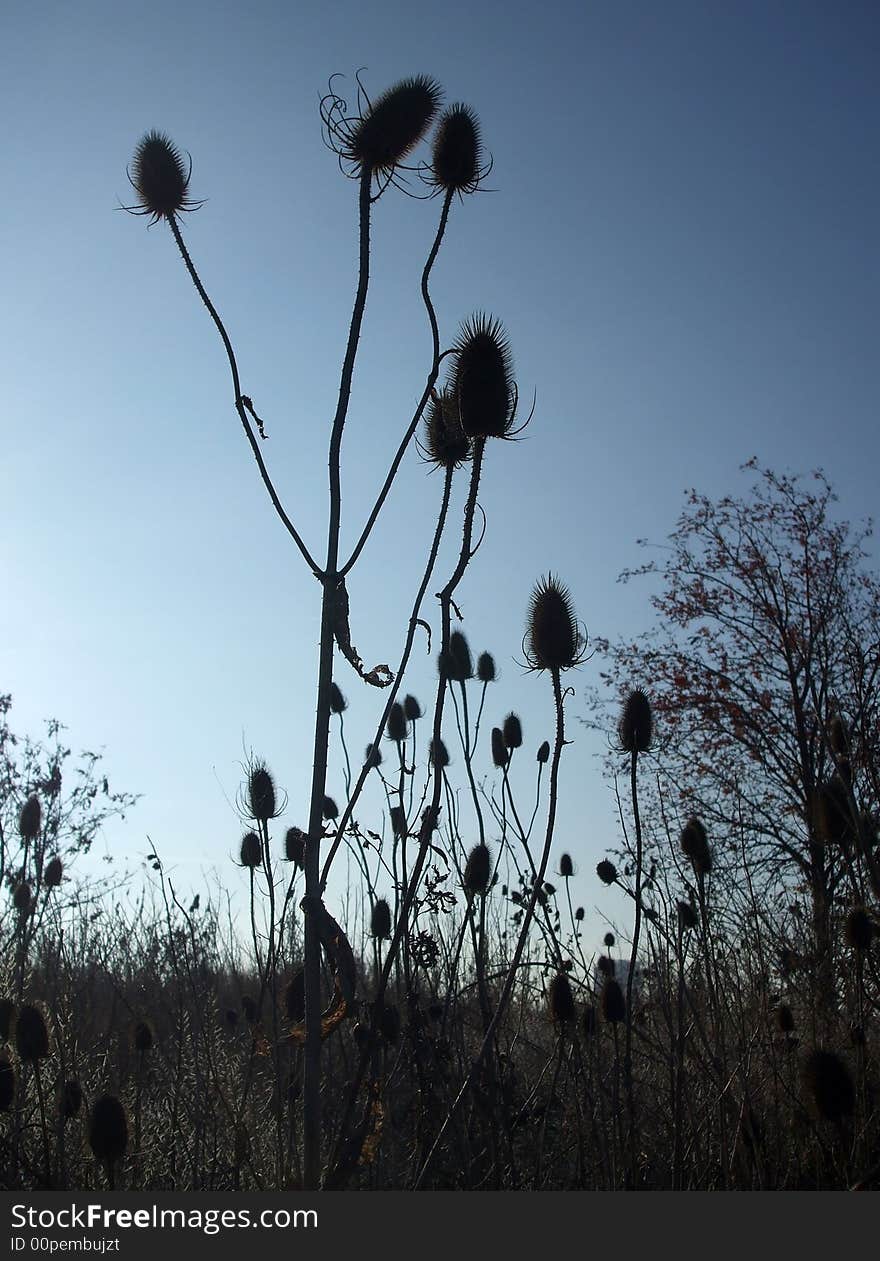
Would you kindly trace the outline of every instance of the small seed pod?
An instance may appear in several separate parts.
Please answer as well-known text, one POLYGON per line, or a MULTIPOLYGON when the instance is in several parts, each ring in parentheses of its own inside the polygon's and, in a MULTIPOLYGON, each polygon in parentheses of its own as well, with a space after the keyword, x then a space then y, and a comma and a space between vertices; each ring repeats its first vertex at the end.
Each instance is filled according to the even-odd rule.
POLYGON ((515 713, 511 712, 505 717, 502 730, 505 745, 508 749, 513 750, 521 747, 523 742, 523 736, 521 722, 519 718, 515 713))
POLYGON ((338 715, 344 713, 348 706, 345 698, 341 690, 335 682, 331 680, 330 687, 330 712, 338 715))
POLYGON ((485 651, 479 655, 477 662, 477 677, 480 682, 487 684, 496 680, 496 668, 493 656, 489 652, 485 651))
POLYGON ((26 916, 32 907, 33 901, 33 896, 30 884, 26 881, 22 881, 15 887, 13 895, 13 905, 20 915, 26 916))
POLYGON ((440 652, 439 663, 441 669, 449 680, 461 683, 465 682, 473 677, 474 672, 470 649, 466 638, 461 631, 453 631, 450 636, 448 649, 440 652))
POLYGON ((537 583, 532 593, 528 610, 525 653, 530 669, 539 670, 563 671, 577 665, 581 657, 581 640, 570 592, 550 573, 537 583))
POLYGON ((408 727, 407 721, 403 706, 398 702, 394 702, 389 712, 386 727, 386 734, 388 739, 397 743, 401 743, 406 740, 408 727))
POLYGON ((253 818, 260 822, 265 823, 276 816, 276 795, 274 783, 270 773, 264 764, 258 762, 250 772, 248 789, 251 814, 253 818))
POLYGON ((382 755, 381 750, 378 745, 370 744, 366 746, 364 764, 369 769, 378 769, 382 763, 382 755))
POLYGON ((484 895, 488 891, 491 874, 491 856, 487 845, 482 843, 473 847, 468 857, 464 874, 464 884, 467 891, 473 895, 484 895))
POLYGON ((138 196, 137 206, 130 208, 135 213, 150 215, 153 223, 164 217, 170 221, 179 213, 194 209, 195 205, 188 193, 190 172, 185 169, 181 153, 167 135, 154 130, 146 134, 137 145, 129 175, 130 181, 138 196))
POLYGON ((432 765, 437 766, 442 769, 450 765, 450 759, 449 754, 444 742, 440 739, 436 744, 432 737, 429 747, 429 757, 432 765))
POLYGON ((404 716, 408 722, 415 722, 424 715, 422 709, 416 697, 408 693, 404 698, 403 705, 404 716))
POLYGON ((88 1138, 92 1151, 97 1159, 111 1165, 123 1157, 128 1145, 128 1124, 124 1108, 117 1097, 108 1094, 100 1097, 93 1106, 90 1114, 88 1138))
POLYGON ((322 817, 326 820, 333 820, 338 818, 339 812, 338 807, 334 799, 328 795, 325 795, 322 800, 322 817))
POLYGON ((302 1024, 306 1019, 305 1006, 305 974, 301 968, 292 978, 285 989, 284 995, 285 1009, 288 1020, 293 1024, 302 1024))
POLYGON ((578 922, 582 922, 585 916, 585 912, 584 907, 580 906, 575 909, 575 920, 578 922))
POLYGON ((9 1040, 15 1012, 15 1004, 11 999, 5 998, 0 1000, 0 1041, 4 1042, 9 1040))
POLYGON ((46 866, 43 879, 44 883, 47 888, 53 888, 60 885, 63 875, 63 865, 60 857, 54 856, 46 866))
POLYGON ((6 1055, 1 1055, 0 1060, 0 1113, 8 1112, 11 1108, 15 1097, 15 1075, 13 1067, 6 1055))
POLYGON ((560 860, 559 873, 561 878, 566 879, 572 878, 574 873, 572 857, 567 852, 562 854, 560 860))
POLYGON ((262 846, 260 838, 255 832, 249 832, 242 839, 240 850, 240 862, 242 866, 253 869, 259 866, 262 860, 262 846))
POLYGON ((815 1110, 823 1119, 836 1123, 853 1114, 855 1103, 855 1093, 852 1078, 846 1065, 836 1053, 821 1049, 815 1049, 806 1058, 802 1067, 802 1081, 806 1092, 815 1110))
POLYGON ((561 1025, 572 1023, 575 1019, 575 1004, 570 982, 567 974, 563 971, 554 976, 550 984, 548 995, 548 1003, 551 1017, 554 1022, 561 1025))
POLYGON ((467 105, 456 103, 445 110, 441 116, 434 137, 431 181, 434 185, 451 193, 468 193, 476 190, 481 174, 481 143, 479 123, 475 114, 467 105))
POLYGON ((682 831, 680 841, 682 851, 690 860, 698 876, 706 876, 711 870, 712 864, 711 853, 705 828, 699 818, 693 817, 688 820, 682 831))
POLYGON ((467 461, 471 455, 471 442, 461 427, 457 403, 451 389, 433 393, 425 417, 425 431, 420 443, 420 451, 425 461, 439 468, 454 470, 467 461))
POLYGON ((141 1054, 145 1054, 151 1050, 154 1044, 154 1034, 151 1024, 146 1020, 140 1020, 134 1026, 132 1036, 132 1040, 135 1050, 141 1054))
POLYGON ((692 930, 696 928, 698 923, 698 917, 695 908, 688 902, 679 900, 677 904, 677 910, 679 926, 682 931, 692 930))
POLYGON ((306 834, 299 828, 294 826, 288 829, 285 836, 285 854, 286 860, 295 864, 300 870, 304 868, 307 838, 306 834))
POLYGON ((463 432, 471 438, 508 437, 512 431, 516 396, 510 347, 500 322, 480 312, 465 323, 453 348, 456 354, 453 385, 463 432))
POLYGON ((550 754, 550 746, 549 742, 545 740, 539 747, 537 754, 537 762, 542 765, 546 764, 549 760, 550 754))
POLYGON ((49 1035, 45 1019, 38 1007, 26 1003, 19 1010, 15 1028, 16 1049, 21 1060, 27 1062, 36 1062, 49 1056, 49 1035))
POLYGON ((39 798, 34 794, 27 799, 21 810, 19 818, 19 832, 22 839, 26 842, 31 842, 36 840, 40 834, 42 818, 41 804, 39 798))
POLYGON ((494 727, 491 732, 491 746, 493 763, 496 768, 503 769, 507 766, 509 759, 509 753, 504 740, 502 729, 494 727))
POLYGON ((613 976, 607 976, 604 983, 601 994, 601 1007, 603 1016, 606 1022, 612 1024, 624 1021, 626 1017, 626 1007, 624 995, 620 985, 613 976))
POLYGON ((859 952, 867 951, 870 947, 876 931, 875 926, 867 912, 864 908, 858 907, 851 910, 847 916, 845 924, 845 934, 847 942, 851 948, 859 952))
POLYGON ((384 899, 378 899, 372 908, 370 928, 371 935, 374 939, 383 940, 391 939, 392 919, 389 903, 384 899))
POLYGON ((611 932, 607 932, 604 937, 603 941, 606 948, 611 949, 615 944, 615 935, 611 932))
POLYGON ((780 1004, 775 1011, 776 1022, 779 1032, 786 1035, 791 1034, 795 1031, 795 1022, 792 1010, 790 1006, 786 1004, 780 1004))
POLYGON ((436 115, 442 95, 439 85, 429 77, 421 75, 400 81, 380 95, 355 127, 351 139, 349 156, 359 164, 360 169, 374 174, 391 173, 396 165, 417 145, 436 115))
POLYGON ((650 702, 647 696, 643 691, 636 689, 629 693, 624 703, 619 721, 618 732, 620 743, 623 750, 630 753, 634 752, 639 753, 649 751, 652 742, 653 718, 650 702))
POLYGON ((75 1079, 65 1081, 59 1093, 58 1110, 62 1120, 70 1120, 78 1114, 81 1108, 83 1100, 83 1093, 79 1081, 75 1079))
POLYGON ((605 859, 598 864, 596 870, 601 881, 605 884, 610 886, 615 883, 617 876, 617 871, 615 867, 609 860, 605 859))
POLYGON ((391 806, 390 813, 390 820, 393 833, 396 837, 401 838, 405 837, 408 833, 406 813, 402 806, 391 806))

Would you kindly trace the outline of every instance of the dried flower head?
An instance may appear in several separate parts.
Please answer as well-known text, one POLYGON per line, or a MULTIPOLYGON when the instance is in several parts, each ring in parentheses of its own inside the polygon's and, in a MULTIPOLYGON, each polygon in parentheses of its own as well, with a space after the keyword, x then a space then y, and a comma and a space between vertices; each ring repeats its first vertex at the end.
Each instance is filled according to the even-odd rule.
POLYGON ((613 885, 617 878, 617 871, 615 867, 609 860, 606 859, 599 862, 596 869, 597 874, 602 882, 607 885, 613 885))
POLYGON ((408 722, 414 722, 423 716, 423 712, 419 702, 416 697, 411 694, 407 694, 404 698, 403 705, 404 714, 408 722))
POLYGON ((30 1004, 24 1004, 19 1010, 15 1027, 16 1049, 21 1060, 27 1062, 34 1062, 47 1058, 49 1054, 49 1035, 45 1019, 39 1008, 30 1004))
POLYGON ((696 929, 698 922, 698 918, 696 910, 689 902, 680 900, 677 904, 677 909, 678 921, 681 931, 686 931, 696 929))
POLYGON ((536 584, 529 603, 526 634, 523 649, 529 669, 561 671, 579 665, 583 659, 584 639, 579 630, 570 593, 566 587, 551 573, 536 584))
POLYGON ((339 817, 339 810, 336 802, 330 795, 324 795, 322 799, 322 817, 326 820, 333 820, 339 817))
POLYGON ((370 769, 378 769, 382 763, 382 754, 379 745, 369 744, 365 750, 364 764, 370 769))
POLYGON ((787 1004, 780 1004, 775 1011, 776 1024, 780 1032, 787 1035, 792 1034, 795 1029, 795 1022, 793 1013, 791 1007, 787 1004))
POLYGON ((390 907, 386 899, 378 899, 372 908, 370 928, 371 935, 374 939, 383 940, 390 939, 392 924, 390 907))
POLYGON ((403 705, 395 701, 390 708, 386 726, 386 734, 388 739, 397 743, 402 743, 407 739, 408 725, 403 705))
POLYGON ((437 114, 442 95, 439 85, 431 78, 421 75, 399 81, 371 103, 358 77, 359 110, 354 116, 348 116, 346 102, 333 90, 332 81, 328 92, 321 101, 321 115, 326 143, 351 170, 349 174, 393 177, 396 168, 420 141, 437 114))
POLYGON ((572 859, 569 853, 565 852, 560 856, 559 873, 562 879, 567 879, 573 877, 574 871, 572 859))
POLYGON ((151 224, 163 218, 171 221, 177 214, 195 209, 203 203, 193 201, 189 195, 189 184, 191 173, 191 162, 185 167, 181 153, 166 134, 153 130, 143 136, 136 148, 128 175, 138 199, 135 206, 125 208, 132 213, 151 216, 151 224))
POLYGON ((615 941, 615 937, 613 933, 609 931, 604 936, 603 940, 605 946, 609 949, 613 948, 615 941))
POLYGON ((418 449, 424 461, 436 467, 451 471, 461 466, 471 457, 471 444, 461 425, 456 398, 451 388, 432 393, 425 415, 424 435, 419 438, 418 449))
POLYGON ((458 407, 461 426, 467 436, 474 439, 494 437, 507 438, 512 436, 517 400, 509 342, 499 321, 478 312, 464 324, 453 347, 456 356, 452 388, 458 407))
POLYGON ((481 843, 472 848, 466 863, 464 875, 464 885, 468 892, 475 895, 484 895, 488 891, 491 874, 491 857, 488 845, 481 843))
POLYGON ((479 122, 473 110, 464 104, 457 103, 445 109, 438 123, 433 144, 433 157, 430 181, 433 185, 448 192, 461 194, 474 192, 489 168, 481 163, 482 148, 479 122))
POLYGON ((288 861, 294 863, 299 869, 304 869, 304 864, 307 838, 306 833, 299 828, 294 826, 288 829, 285 836, 285 856, 288 861))
POLYGON ((341 690, 335 682, 331 680, 330 687, 330 711, 334 714, 343 714, 347 708, 347 702, 341 690))
POLYGON ((814 1049, 805 1059, 802 1068, 802 1080, 805 1091, 819 1116, 831 1122, 838 1123, 845 1117, 852 1115, 855 1105, 855 1091, 849 1070, 841 1058, 834 1052, 822 1049, 814 1049))
POLYGON ((277 810, 276 792, 273 779, 265 764, 257 761, 250 770, 248 781, 248 796, 251 816, 259 822, 266 823, 276 816, 277 810))
POLYGON ((544 765, 549 761, 550 753, 550 744, 545 739, 539 747, 537 754, 537 761, 540 765, 544 765))
POLYGON ((624 751, 639 753, 649 751, 652 742, 653 716, 649 699, 643 691, 636 689, 629 693, 623 705, 618 728, 618 733, 621 746, 624 751))
POLYGON ((484 651, 479 656, 477 662, 477 677, 480 682, 487 684, 496 680, 496 667, 494 657, 488 651, 484 651))
POLYGON ((448 647, 445 651, 441 649, 438 660, 438 665, 450 681, 462 683, 474 677, 474 672, 472 659, 468 643, 464 634, 459 631, 453 631, 450 635, 448 647))
POLYGON ((33 902, 33 896, 30 884, 25 880, 16 885, 13 894, 13 904, 16 910, 21 916, 26 916, 31 909, 33 902))
POLYGON ((698 876, 705 876, 711 871, 712 863, 711 853, 705 828, 700 820, 692 816, 685 825, 681 833, 680 844, 683 852, 690 860, 698 876))
POLYGON ((47 888, 53 888, 60 885, 63 875, 63 866, 61 858, 56 855, 49 862, 46 867, 44 874, 44 883, 47 888))
POLYGON ((574 998, 570 982, 566 973, 562 971, 555 975, 550 984, 548 994, 548 1004, 552 1020, 557 1024, 562 1025, 574 1022, 576 1014, 574 998))
POLYGON ((507 766, 510 756, 505 742, 502 730, 497 727, 493 727, 491 731, 491 748, 493 763, 496 768, 503 770, 507 766))
POLYGON ((601 1007, 603 1016, 607 1023, 614 1024, 624 1021, 626 1017, 626 1007, 624 995, 620 985, 614 977, 609 975, 605 980, 601 993, 601 1007))
POLYGON ((242 866, 252 869, 258 867, 262 860, 262 845, 260 837, 255 832, 248 832, 242 839, 240 850, 240 862, 242 866))
POLYGON ((848 913, 845 924, 845 934, 847 942, 854 950, 861 952, 867 951, 870 947, 877 930, 867 911, 862 907, 856 907, 848 913))
POLYGON ((442 769, 450 765, 450 757, 445 744, 441 739, 436 744, 432 737, 429 746, 429 757, 432 765, 435 765, 442 769))
POLYGON ((505 746, 510 750, 514 750, 521 747, 523 742, 523 737, 521 721, 515 713, 511 712, 504 719, 502 731, 505 746))
POLYGON ((90 1114, 88 1135, 91 1148, 96 1158, 111 1165, 123 1157, 128 1145, 128 1124, 124 1108, 117 1097, 108 1094, 100 1097, 93 1106, 90 1114))
POLYGON ((58 1109, 60 1116, 65 1120, 71 1119, 79 1113, 83 1100, 83 1093, 79 1081, 75 1079, 65 1081, 59 1094, 58 1109))
POLYGON ((31 842, 37 839, 40 833, 42 817, 41 804, 39 798, 34 794, 25 801, 19 816, 19 832, 22 839, 26 842, 31 842))

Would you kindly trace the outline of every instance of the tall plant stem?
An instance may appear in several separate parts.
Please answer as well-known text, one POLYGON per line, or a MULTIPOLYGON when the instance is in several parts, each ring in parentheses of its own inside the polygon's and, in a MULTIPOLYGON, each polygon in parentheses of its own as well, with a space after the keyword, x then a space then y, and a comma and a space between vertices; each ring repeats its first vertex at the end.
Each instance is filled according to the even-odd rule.
POLYGON ((632 1060, 632 1033, 633 1023, 632 998, 641 927, 642 905, 641 901, 643 856, 643 843, 637 789, 637 767, 638 751, 635 743, 631 752, 630 783, 636 836, 636 859, 634 899, 635 903, 635 917, 626 992, 626 1021, 624 1063, 624 1070, 629 1126, 629 1184, 634 1185, 636 1170, 636 1131, 632 1060))

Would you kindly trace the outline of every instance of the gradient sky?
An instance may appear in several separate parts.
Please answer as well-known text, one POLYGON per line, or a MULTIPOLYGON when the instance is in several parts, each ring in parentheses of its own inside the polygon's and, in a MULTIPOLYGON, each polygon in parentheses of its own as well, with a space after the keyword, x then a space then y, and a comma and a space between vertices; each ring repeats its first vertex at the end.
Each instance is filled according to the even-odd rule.
MULTIPOLYGON (((636 537, 661 540, 672 528, 688 485, 713 495, 746 490, 738 465, 753 455, 775 469, 825 468, 852 520, 876 510, 880 181, 877 160, 880 11, 875 3, 727 2, 371 4, 92 3, 7 5, 0 56, 5 195, 0 200, 0 362, 3 384, 1 690, 13 692, 13 728, 35 734, 48 715, 66 722, 73 747, 104 748, 112 784, 145 795, 126 823, 110 826, 94 848, 137 870, 150 836, 184 890, 200 888, 214 869, 234 888, 245 885, 230 863, 243 831, 233 806, 247 749, 265 757, 291 802, 278 830, 307 816, 320 593, 273 515, 240 429, 222 348, 166 230, 117 209, 132 199, 125 168, 142 133, 160 127, 192 155, 192 194, 206 203, 183 224, 192 255, 236 345, 244 387, 268 425, 264 453, 289 511, 319 558, 325 550, 326 449, 354 283, 357 195, 321 142, 317 100, 336 71, 352 103, 356 69, 374 94, 407 74, 428 73, 477 111, 495 165, 486 191, 455 207, 432 281, 444 345, 473 310, 487 309, 506 324, 522 397, 538 401, 526 442, 490 445, 481 491, 487 536, 458 593, 472 648, 493 650, 502 676, 489 695, 486 730, 512 708, 523 716, 529 784, 536 746, 553 732, 549 682, 516 666, 531 585, 550 568, 563 576, 590 634, 634 634, 650 626, 649 587, 616 585, 618 571, 640 560, 636 537)), ((390 191, 374 209, 373 278, 343 454, 343 546, 356 538, 425 379, 430 342, 417 284, 440 207, 390 191)), ((412 453, 350 583, 353 637, 368 665, 396 661, 441 490, 412 453)), ((614 803, 596 757, 604 745, 576 722, 596 661, 575 675, 555 858, 567 848, 580 869, 574 899, 611 912, 593 866, 618 836, 614 803)), ((360 757, 379 701, 340 661, 336 676, 349 700, 350 749, 360 757)), ((428 704, 437 676, 420 639, 407 687, 428 704)), ((460 532, 455 520, 431 592, 446 580, 460 532)), ((327 787, 342 797, 338 756, 327 787)))

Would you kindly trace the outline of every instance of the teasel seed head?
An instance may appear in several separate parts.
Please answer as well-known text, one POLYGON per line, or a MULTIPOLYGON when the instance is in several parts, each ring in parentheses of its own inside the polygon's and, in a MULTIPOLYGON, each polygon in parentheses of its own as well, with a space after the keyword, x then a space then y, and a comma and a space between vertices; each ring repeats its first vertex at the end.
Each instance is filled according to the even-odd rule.
POLYGON ((125 208, 136 214, 149 215, 151 224, 163 218, 171 221, 177 214, 195 209, 202 203, 194 202, 189 195, 190 167, 186 170, 181 153, 166 134, 153 130, 144 135, 136 147, 128 177, 138 197, 136 206, 125 208))
POLYGON ((417 698, 411 694, 407 694, 404 698, 403 705, 403 709, 405 717, 408 722, 415 722, 423 716, 423 711, 417 698))
POLYGON ((285 1009, 288 1021, 293 1024, 302 1024, 305 1020, 305 977, 304 970, 300 969, 291 979, 285 989, 284 994, 285 1009))
POLYGON ((615 941, 615 935, 611 932, 607 932, 604 936, 603 940, 605 946, 609 949, 613 948, 615 941))
POLYGON ((539 747, 537 754, 537 762, 542 765, 546 764, 549 760, 550 754, 550 744, 545 739, 539 747))
POLYGON ((603 1016, 606 1022, 612 1024, 624 1021, 626 1017, 626 1005, 624 995, 620 985, 613 976, 606 976, 601 993, 601 1007, 603 1016))
POLYGON ((651 747, 653 727, 653 717, 650 701, 643 691, 636 689, 629 693, 623 705, 618 728, 618 733, 621 746, 624 751, 640 753, 648 751, 651 747))
POLYGON ((480 682, 487 684, 496 680, 496 668, 494 658, 487 650, 479 654, 477 662, 477 677, 480 682))
POLYGON ((13 904, 16 910, 21 916, 25 916, 30 912, 33 902, 33 896, 30 884, 26 881, 21 881, 15 888, 13 894, 13 904))
POLYGON ((154 1032, 150 1022, 144 1019, 136 1022, 132 1032, 132 1041, 135 1050, 142 1054, 151 1050, 154 1044, 154 1032))
POLYGON ((600 955, 597 961, 597 968, 600 974, 606 977, 611 977, 615 975, 616 968, 614 960, 605 955, 600 955))
POLYGON ((877 930, 867 911, 862 907, 856 907, 848 913, 845 924, 845 934, 847 942, 851 948, 859 952, 864 952, 869 949, 877 930))
POLYGON ((775 1013, 777 1026, 780 1032, 787 1035, 792 1034, 795 1030, 795 1022, 793 1013, 791 1007, 787 1004, 780 1004, 776 1009, 775 1013))
POLYGON ((89 1143, 96 1159, 112 1165, 124 1156, 128 1145, 128 1126, 126 1114, 122 1104, 116 1096, 107 1094, 100 1097, 93 1105, 89 1121, 89 1143))
POLYGON ((448 751, 445 744, 441 739, 436 744, 432 737, 429 747, 429 757, 432 765, 435 765, 442 769, 450 765, 450 759, 448 751))
POLYGON ((698 916, 694 907, 688 901, 678 900, 677 907, 678 923, 682 931, 687 931, 695 929, 698 924, 698 916))
POLYGON ((582 922, 585 916, 585 912, 584 907, 578 906, 575 911, 575 920, 578 922, 582 922))
POLYGON ((578 665, 583 659, 583 640, 578 628, 571 596, 567 588, 551 573, 537 583, 531 595, 528 612, 524 651, 528 665, 533 670, 562 671, 578 665))
POLYGON ((805 1090, 815 1110, 821 1118, 837 1124, 844 1118, 852 1115, 855 1105, 855 1092, 851 1075, 844 1061, 834 1052, 818 1048, 809 1053, 802 1066, 802 1079, 805 1090))
POLYGON ((450 386, 440 391, 433 391, 425 413, 424 432, 418 443, 419 451, 424 461, 438 468, 452 471, 464 464, 472 455, 471 443, 461 426, 457 401, 450 386))
POLYGON ((712 863, 711 853, 705 828, 700 820, 695 817, 691 817, 683 828, 680 839, 681 850, 690 860, 698 876, 705 876, 711 871, 712 863))
POLYGON ((458 405, 460 422, 464 433, 472 439, 493 437, 504 438, 511 436, 516 408, 516 389, 509 343, 500 322, 482 313, 477 313, 463 325, 454 346, 455 360, 452 389, 458 405))
POLYGON ((20 812, 19 819, 19 832, 22 839, 26 842, 36 841, 40 833, 42 820, 42 813, 41 804, 38 796, 34 793, 25 802, 20 812))
POLYGON ((382 763, 382 754, 379 745, 368 744, 365 751, 364 764, 370 769, 378 769, 382 763))
POLYGON ((335 681, 331 681, 330 686, 330 709, 331 713, 339 715, 345 712, 348 706, 346 699, 335 681))
POLYGON ((68 1079, 63 1085, 59 1094, 58 1107, 59 1114, 63 1120, 70 1120, 78 1114, 81 1108, 83 1100, 83 1093, 79 1081, 75 1079, 68 1079))
POLYGON ((474 111, 464 104, 456 103, 445 110, 441 116, 434 136, 432 169, 430 179, 432 184, 449 192, 461 194, 475 192, 482 175, 480 126, 474 111))
POLYGON ((44 883, 47 888, 54 888, 59 886, 62 880, 63 874, 63 863, 59 856, 56 855, 50 860, 45 869, 44 876, 44 883))
POLYGON ((406 813, 403 807, 399 805, 395 805, 390 808, 390 818, 393 834, 399 838, 403 838, 407 836, 408 832, 408 825, 406 813))
POLYGON ((377 174, 390 174, 395 168, 419 142, 436 116, 443 93, 434 79, 420 75, 399 81, 380 95, 354 127, 351 139, 349 156, 358 163, 361 170, 377 174))
POLYGON ((597 874, 603 883, 610 886, 615 883, 617 876, 617 871, 614 865, 608 860, 604 859, 598 863, 596 868, 597 874))
POLYGON ((563 971, 556 974, 551 981, 548 993, 548 1002, 551 1018, 558 1026, 574 1022, 576 1014, 574 998, 570 982, 566 973, 563 971))
POLYGON ((275 785, 272 777, 264 763, 256 762, 250 771, 248 785, 248 793, 251 816, 259 822, 266 823, 276 816, 277 809, 275 785))
POLYGON ((464 634, 459 631, 453 631, 450 636, 448 648, 440 652, 440 664, 449 681, 462 683, 474 677, 474 672, 472 659, 468 643, 464 634))
POLYGON ((835 773, 828 782, 818 789, 815 799, 815 826, 819 837, 825 844, 836 844, 846 847, 855 832, 847 788, 841 776, 835 773))
POLYGON ((473 847, 469 854, 466 864, 464 875, 464 886, 470 894, 484 896, 488 890, 491 876, 491 857, 488 845, 481 843, 473 847))
POLYGON ((285 854, 286 860, 293 863, 302 870, 304 866, 307 838, 306 833, 299 828, 294 826, 288 829, 285 836, 285 854))
POLYGON ((397 743, 402 743, 407 739, 408 725, 403 705, 395 701, 390 708, 386 726, 386 734, 388 739, 397 743))
POLYGON ((7 1056, 3 1053, 0 1057, 0 1114, 10 1111, 15 1098, 15 1075, 13 1067, 7 1056))
POLYGON ((573 862, 569 853, 565 852, 560 857, 559 873, 561 878, 566 879, 570 879, 574 874, 573 862))
POLYGON ((373 938, 379 940, 386 940, 391 938, 392 922, 390 907, 386 899, 380 899, 374 904, 371 915, 370 931, 373 938))
POLYGON ((326 820, 335 820, 339 815, 339 810, 336 802, 330 795, 324 795, 322 799, 322 817, 326 820))
POLYGON ((240 850, 240 862, 243 867, 253 869, 259 866, 262 860, 262 844, 259 836, 253 832, 248 832, 242 839, 240 850))
POLYGON ((24 1004, 19 1010, 15 1026, 16 1049, 19 1057, 23 1062, 36 1062, 49 1056, 49 1035, 45 1019, 39 1008, 30 1004, 24 1004))
POLYGON ((502 730, 505 747, 512 751, 522 746, 523 740, 523 736, 521 722, 519 718, 515 713, 511 712, 505 717, 502 730))
POLYGON ((503 770, 508 764, 510 754, 505 743, 502 730, 495 726, 491 731, 491 747, 493 763, 496 768, 503 770))

